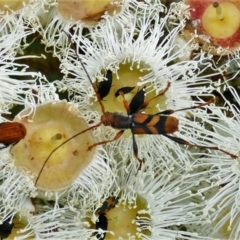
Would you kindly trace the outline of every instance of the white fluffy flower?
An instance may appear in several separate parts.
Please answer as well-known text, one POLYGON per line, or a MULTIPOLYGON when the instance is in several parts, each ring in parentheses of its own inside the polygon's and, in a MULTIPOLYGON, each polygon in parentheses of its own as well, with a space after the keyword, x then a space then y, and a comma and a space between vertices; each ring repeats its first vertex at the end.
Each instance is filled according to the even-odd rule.
POLYGON ((21 105, 25 104, 29 107, 33 107, 25 101, 23 95, 27 95, 29 91, 31 93, 34 86, 39 78, 42 78, 41 74, 39 73, 27 71, 28 66, 23 64, 18 63, 18 60, 22 58, 28 58, 34 56, 26 56, 22 57, 17 55, 22 48, 26 37, 35 31, 27 27, 24 23, 24 19, 21 18, 21 15, 18 19, 16 16, 11 18, 13 18, 14 22, 8 21, 4 18, 0 18, 0 31, 2 34, 0 37, 1 48, 0 49, 0 110, 1 114, 9 114, 9 109, 16 104, 21 105), (18 81, 20 77, 22 80, 18 81))
MULTIPOLYGON (((43 38, 42 42, 48 47, 53 47, 54 55, 61 59, 65 57, 65 50, 69 43, 68 39, 64 31, 68 31, 70 30, 74 32, 74 35, 85 36, 89 31, 93 31, 100 26, 105 25, 106 20, 104 16, 109 14, 107 12, 103 12, 102 16, 99 21, 94 28, 85 23, 84 20, 74 20, 73 18, 68 20, 64 18, 61 14, 58 9, 62 3, 51 2, 45 5, 45 10, 39 17, 42 23, 43 27, 41 30, 43 38)), ((159 0, 155 0, 154 3, 142 2, 134 0, 125 0, 121 1, 112 1, 116 4, 120 4, 121 11, 111 14, 114 19, 121 19, 121 21, 129 22, 129 17, 136 8, 144 9, 145 8, 162 8, 162 5, 159 0)), ((75 11, 73 1, 69 5, 69 9, 73 8, 73 11, 75 11)), ((90 0, 88 4, 91 4, 90 0)))
MULTIPOLYGON (((208 179, 212 186, 218 186, 218 191, 206 199, 206 206, 204 210, 204 215, 210 217, 211 221, 201 232, 211 237, 231 239, 239 239, 240 235, 239 230, 239 204, 240 199, 239 184, 240 171, 239 158, 233 159, 227 157, 223 155, 209 155, 209 157, 201 157, 200 161, 202 166, 205 166, 205 179, 208 179)), ((212 112, 209 116, 209 119, 205 121, 212 126, 215 131, 212 134, 213 140, 215 145, 222 148, 239 157, 240 147, 239 143, 240 133, 240 113, 239 109, 240 105, 240 99, 238 94, 230 85, 228 88, 234 97, 236 104, 234 105, 230 103, 225 99, 226 102, 225 107, 217 107, 211 108, 212 112), (229 113, 231 117, 227 116, 229 113)), ((209 192, 209 188, 204 191, 204 195, 208 196, 209 192)))
POLYGON ((115 197, 119 197, 117 205, 105 213, 108 220, 108 235, 111 239, 110 231, 116 239, 121 237, 126 239, 127 235, 131 239, 139 238, 152 240, 163 239, 174 239, 178 238, 187 239, 208 239, 195 232, 180 227, 190 225, 197 228, 197 226, 208 223, 208 218, 202 215, 205 204, 203 196, 196 191, 196 181, 192 179, 195 177, 174 164, 174 156, 168 154, 166 158, 158 161, 153 170, 146 173, 135 175, 133 171, 126 172, 128 166, 123 163, 119 163, 117 170, 117 180, 111 191, 115 197), (168 163, 164 162, 168 157, 168 163))
POLYGON ((18 231, 15 237, 16 240, 20 240, 32 238, 37 239, 87 239, 93 234, 95 230, 88 229, 89 227, 88 223, 82 219, 81 214, 75 210, 75 211, 71 210, 69 207, 53 208, 49 206, 42 206, 37 213, 30 215, 26 218, 27 222, 27 225, 19 230, 18 231))
MULTIPOLYGON (((206 56, 203 54, 197 59, 179 62, 179 60, 185 52, 184 46, 178 47, 174 41, 184 25, 184 20, 177 26, 168 32, 165 28, 168 23, 169 19, 173 14, 171 10, 166 13, 164 9, 155 7, 147 9, 136 9, 135 17, 129 14, 130 22, 123 21, 106 16, 106 22, 99 29, 95 29, 87 38, 73 34, 72 38, 76 44, 77 52, 85 53, 80 56, 84 63, 87 71, 93 82, 100 82, 105 80, 103 76, 106 70, 111 70, 114 75, 111 91, 102 102, 105 106, 105 110, 111 112, 126 112, 123 103, 118 101, 114 95, 119 88, 129 86, 135 86, 135 93, 146 85, 146 101, 165 90, 167 85, 171 85, 164 95, 151 102, 144 111, 151 114, 155 114, 166 109, 179 109, 189 107, 202 101, 197 100, 193 101, 190 96, 196 97, 209 96, 212 90, 210 77, 212 75, 203 75, 204 71, 211 66, 211 63, 206 63, 206 56), (139 17, 137 14, 138 10, 142 13, 139 17)), ((99 118, 98 113, 102 114, 100 107, 98 102, 92 100, 96 95, 85 72, 84 71, 75 52, 69 50, 67 57, 62 62, 62 67, 63 71, 67 76, 59 85, 59 89, 68 89, 69 93, 75 93, 73 99, 82 103, 82 111, 86 111, 87 107, 91 104, 93 109, 98 111, 92 120, 97 123, 99 118)), ((145 134, 136 138, 138 146, 138 156, 151 165, 156 157, 164 155, 169 152, 169 148, 181 155, 181 151, 177 144, 162 136, 145 134)), ((175 135, 199 145, 206 145, 199 136, 209 134, 200 123, 186 119, 185 111, 176 113, 180 121, 180 131, 175 135)), ((132 138, 125 134, 119 141, 113 142, 106 147, 113 158, 127 161, 130 155, 132 159, 132 138)), ((105 140, 113 139, 116 132, 112 128, 101 127, 97 131, 95 137, 102 140, 104 134, 105 140)), ((203 122, 207 114, 206 110, 200 109, 195 109, 193 118, 201 117, 203 122)))

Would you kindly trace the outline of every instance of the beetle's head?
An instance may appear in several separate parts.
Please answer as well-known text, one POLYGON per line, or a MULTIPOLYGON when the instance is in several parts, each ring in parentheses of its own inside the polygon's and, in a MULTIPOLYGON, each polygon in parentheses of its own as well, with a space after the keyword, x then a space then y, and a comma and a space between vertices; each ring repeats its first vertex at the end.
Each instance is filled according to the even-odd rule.
POLYGON ((107 126, 111 126, 112 119, 113 113, 107 112, 106 112, 102 115, 101 119, 101 123, 102 121, 103 125, 107 126))

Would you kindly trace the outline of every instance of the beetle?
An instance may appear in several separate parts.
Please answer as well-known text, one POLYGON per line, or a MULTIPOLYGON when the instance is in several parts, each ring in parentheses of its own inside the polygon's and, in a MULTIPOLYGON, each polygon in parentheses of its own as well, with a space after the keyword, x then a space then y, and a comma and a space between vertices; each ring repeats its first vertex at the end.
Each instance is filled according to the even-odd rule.
POLYGON ((97 86, 97 93, 98 93, 101 100, 109 94, 112 84, 112 72, 111 70, 107 70, 106 74, 105 74, 104 78, 106 78, 106 80, 104 80, 98 83, 97 86))
POLYGON ((11 221, 10 223, 11 219, 11 216, 9 217, 5 220, 4 220, 2 224, 0 224, 0 239, 3 239, 8 238, 11 233, 14 226, 14 225, 11 221))
POLYGON ((120 96, 120 92, 124 92, 122 93, 126 94, 132 91, 135 87, 123 87, 119 89, 114 93, 116 94, 114 94, 116 98, 119 96, 120 96))
MULTIPOLYGON (((108 220, 105 213, 101 213, 99 216, 98 221, 96 223, 96 230, 101 229, 105 231, 107 231, 108 227, 108 220)), ((102 232, 104 233, 99 234, 101 233, 96 233, 96 236, 98 240, 104 240, 106 236, 106 232, 102 232)))
MULTIPOLYGON (((106 216, 106 213, 110 211, 111 209, 115 208, 115 207, 118 202, 119 198, 114 196, 110 196, 104 201, 101 207, 96 210, 96 214, 100 215, 99 216, 98 220, 96 223, 96 229, 101 229, 107 231, 108 225, 108 220, 106 216)), ((103 240, 105 239, 106 233, 102 233, 102 234, 97 233, 96 236, 98 239, 103 240)))
POLYGON ((103 114, 102 114, 100 122, 95 125, 88 128, 74 135, 65 141, 53 150, 49 155, 45 161, 34 184, 36 185, 42 171, 45 165, 53 153, 59 148, 67 142, 71 140, 77 136, 85 132, 98 127, 103 124, 105 126, 110 126, 121 131, 117 132, 113 139, 104 141, 98 142, 88 147, 88 151, 99 145, 100 145, 115 141, 120 138, 123 134, 125 130, 130 129, 132 136, 132 143, 133 153, 135 157, 139 162, 139 166, 137 172, 141 170, 143 159, 140 159, 138 155, 138 148, 137 143, 135 137, 136 134, 151 134, 162 135, 177 143, 189 146, 199 147, 200 148, 218 150, 234 158, 239 157, 227 151, 222 149, 217 146, 204 146, 191 143, 181 138, 168 135, 178 131, 179 122, 177 118, 170 115, 176 112, 189 110, 203 107, 215 102, 215 97, 207 102, 197 105, 190 107, 174 110, 171 109, 152 114, 141 113, 140 110, 145 108, 148 106, 149 102, 158 97, 165 94, 171 86, 171 82, 168 82, 164 90, 155 96, 145 102, 145 97, 144 93, 145 87, 144 87, 135 95, 130 104, 125 99, 123 90, 118 92, 122 97, 124 106, 128 114, 124 114, 115 112, 113 113, 106 111, 101 99, 101 95, 90 77, 84 64, 75 49, 75 53, 95 93, 103 114))
POLYGON ((1 149, 5 148, 12 144, 15 144, 26 136, 26 129, 24 125, 18 122, 5 122, 0 124, 0 144, 1 142, 4 146, 0 148, 1 149))
MULTIPOLYGON (((131 115, 139 111, 144 108, 143 103, 144 105, 145 94, 146 90, 146 86, 143 86, 143 88, 139 90, 136 94, 132 99, 129 105, 129 107, 127 111, 128 115, 131 115)), ((124 92, 120 91, 120 95, 124 96, 124 92)))

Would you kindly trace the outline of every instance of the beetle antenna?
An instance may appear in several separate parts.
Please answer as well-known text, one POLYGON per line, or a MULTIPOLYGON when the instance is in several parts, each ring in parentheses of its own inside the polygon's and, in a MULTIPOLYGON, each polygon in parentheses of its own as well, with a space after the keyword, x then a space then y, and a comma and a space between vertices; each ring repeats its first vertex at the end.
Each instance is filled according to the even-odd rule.
POLYGON ((70 42, 71 45, 74 50, 77 57, 77 58, 81 64, 83 69, 84 69, 84 71, 88 78, 90 82, 97 97, 99 103, 101 107, 102 112, 103 114, 105 113, 105 109, 103 104, 101 100, 101 98, 95 85, 94 85, 92 80, 82 60, 77 52, 77 50, 75 46, 74 46, 70 35, 64 30, 63 31, 67 36, 69 38, 70 42))

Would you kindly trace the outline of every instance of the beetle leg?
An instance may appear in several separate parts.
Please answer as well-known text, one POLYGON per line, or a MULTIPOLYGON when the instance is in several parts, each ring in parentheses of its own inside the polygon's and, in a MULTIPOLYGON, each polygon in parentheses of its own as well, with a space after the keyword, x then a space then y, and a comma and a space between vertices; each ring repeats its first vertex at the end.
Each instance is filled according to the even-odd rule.
POLYGON ((106 144, 107 143, 112 142, 120 138, 124 132, 124 130, 122 130, 118 132, 113 139, 100 142, 94 144, 88 147, 88 151, 97 146, 98 145, 106 144))
POLYGON ((137 172, 137 174, 139 170, 140 171, 142 167, 143 159, 140 159, 138 156, 138 148, 137 143, 135 137, 135 135, 132 131, 133 146, 133 151, 134 155, 137 159, 139 162, 139 166, 137 172))
POLYGON ((159 112, 153 115, 159 115, 161 114, 170 115, 176 112, 181 111, 189 110, 203 107, 204 106, 208 105, 214 102, 215 102, 216 99, 214 98, 212 99, 207 102, 194 106, 186 108, 184 108, 176 110, 171 110, 173 109, 162 111, 163 112, 159 112))
POLYGON ((218 150, 230 156, 235 159, 236 158, 238 158, 238 156, 224 150, 216 146, 209 146, 211 147, 199 145, 193 144, 181 138, 176 137, 164 134, 161 134, 164 136, 172 140, 172 141, 176 142, 180 144, 184 144, 184 145, 196 147, 208 149, 218 150))
POLYGON ((129 116, 129 111, 130 111, 128 102, 127 102, 125 98, 124 93, 125 92, 121 91, 118 93, 122 96, 123 100, 124 106, 129 116))

